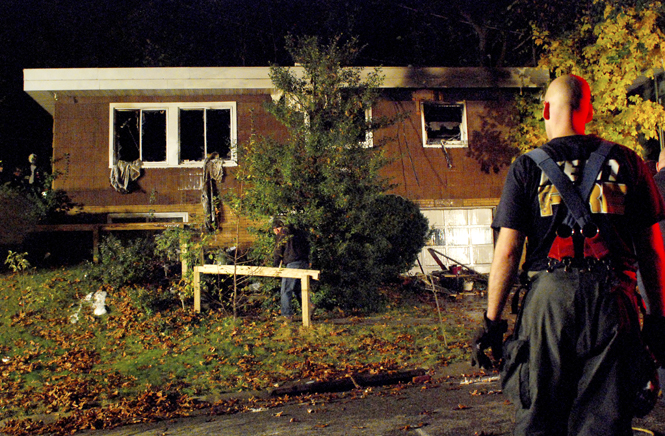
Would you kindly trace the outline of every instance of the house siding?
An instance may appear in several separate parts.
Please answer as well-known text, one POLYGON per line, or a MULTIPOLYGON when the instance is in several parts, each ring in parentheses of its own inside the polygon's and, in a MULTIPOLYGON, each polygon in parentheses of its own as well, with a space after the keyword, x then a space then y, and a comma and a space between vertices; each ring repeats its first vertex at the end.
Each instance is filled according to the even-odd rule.
MULTIPOLYGON (((382 147, 391 161, 381 172, 395 186, 390 192, 415 201, 437 231, 419 257, 419 262, 428 272, 439 268, 426 248, 433 248, 483 271, 489 268, 493 241, 490 226, 493 209, 499 201, 507 169, 505 165, 497 171, 482 171, 480 162, 472 156, 482 147, 501 150, 501 144, 491 144, 497 133, 506 133, 505 120, 511 109, 511 96, 523 89, 537 90, 537 81, 547 79, 531 71, 516 69, 502 75, 478 69, 435 69, 408 74, 411 68, 388 69, 388 85, 382 88, 382 98, 372 109, 373 118, 402 116, 397 123, 373 134, 374 147, 382 147), (423 147, 421 112, 421 101, 435 101, 456 104, 464 101, 468 147, 447 147, 451 168, 442 148, 423 147)), ((273 92, 266 69, 141 69, 57 70, 54 78, 49 70, 26 71, 26 90, 53 115, 53 147, 54 169, 60 173, 54 184, 55 188, 64 190, 86 215, 100 224, 112 213, 163 213, 186 212, 190 224, 199 225, 205 220, 199 187, 203 168, 191 167, 143 168, 137 190, 123 195, 112 188, 109 179, 110 103, 141 103, 236 102, 237 144, 247 143, 253 131, 285 141, 287 134, 285 128, 263 108, 273 92)), ((235 215, 226 204, 222 204, 220 215, 221 232, 215 234, 215 244, 222 246, 247 245, 253 239, 248 229, 252 223, 235 215)), ((221 191, 235 191, 238 187, 235 178, 237 167, 228 166, 221 191)), ((73 222, 83 217, 73 216, 73 222)))
POLYGON ((392 192, 415 201, 423 205, 453 205, 496 204, 500 196, 505 176, 505 167, 497 172, 483 172, 478 161, 468 155, 469 149, 474 147, 473 132, 480 131, 480 119, 487 114, 487 104, 481 101, 466 101, 467 119, 469 135, 469 148, 447 148, 453 167, 448 169, 448 163, 442 149, 422 147, 421 116, 418 109, 418 101, 381 101, 373 113, 380 115, 396 115, 400 112, 409 114, 405 120, 375 135, 375 140, 378 144, 383 140, 392 140, 386 147, 388 156, 394 160, 384 169, 384 173, 396 186, 392 192))
MULTIPOLYGON (((202 168, 145 168, 139 182, 140 189, 130 194, 122 194, 115 191, 109 184, 109 104, 113 102, 233 101, 237 102, 238 143, 249 141, 252 127, 261 133, 285 137, 284 128, 264 108, 264 103, 270 100, 270 95, 210 96, 177 98, 150 98, 142 97, 118 98, 82 97, 61 99, 57 102, 54 120, 54 169, 62 174, 55 182, 55 187, 66 191, 74 202, 89 208, 105 206, 110 210, 130 206, 143 205, 150 207, 157 205, 198 204, 200 195, 195 182, 201 176, 202 168)), ((392 192, 423 204, 462 204, 487 203, 500 197, 505 171, 485 173, 481 171, 477 160, 468 155, 468 148, 449 148, 448 152, 452 162, 452 168, 448 168, 446 157, 441 149, 423 147, 418 100, 398 101, 388 98, 380 101, 373 109, 373 116, 408 114, 404 120, 374 135, 374 144, 384 146, 387 154, 393 161, 384 169, 384 173, 396 186, 392 192)), ((473 133, 480 130, 480 120, 486 112, 486 102, 468 100, 466 104, 470 148, 474 148, 473 133)), ((227 167, 224 188, 235 189, 235 167, 227 167)))
MULTIPOLYGON (((233 101, 237 103, 238 143, 249 141, 252 126, 262 132, 268 131, 276 135, 283 135, 283 129, 264 109, 264 103, 270 99, 270 95, 211 95, 207 96, 194 96, 152 98, 140 97, 118 98, 82 97, 61 99, 55 106, 53 147, 55 164, 53 169, 63 174, 55 181, 55 187, 66 191, 74 202, 89 208, 106 207, 110 210, 121 210, 125 206, 143 205, 150 207, 157 205, 197 204, 201 201, 197 185, 202 173, 202 168, 185 167, 175 168, 144 168, 142 177, 138 180, 139 189, 131 194, 122 194, 115 191, 109 183, 109 107, 110 103, 155 102, 178 102, 233 101)), ((231 190, 235 187, 234 167, 227 167, 224 185, 231 190)))

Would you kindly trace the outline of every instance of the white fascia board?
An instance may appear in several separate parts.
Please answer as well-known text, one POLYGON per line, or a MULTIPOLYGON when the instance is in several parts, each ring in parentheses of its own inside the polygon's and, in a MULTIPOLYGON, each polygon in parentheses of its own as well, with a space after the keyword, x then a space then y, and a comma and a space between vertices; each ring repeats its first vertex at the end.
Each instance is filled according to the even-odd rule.
MULTIPOLYGON (((88 69, 24 69, 24 91, 51 90, 49 91, 167 89, 273 89, 269 76, 269 67, 205 67, 197 68, 184 67, 180 68, 110 68, 88 69)), ((487 87, 539 87, 544 85, 549 78, 546 70, 530 68, 487 69, 483 68, 438 68, 382 67, 379 72, 384 78, 383 88, 464 88, 487 87)), ((300 75, 303 67, 289 67, 295 74, 300 75)), ((374 71, 374 67, 363 67, 363 75, 374 71)))
MULTIPOLYGON (((275 91, 269 76, 270 67, 168 67, 164 68, 84 68, 62 69, 24 69, 24 90, 53 115, 58 92, 74 95, 81 92, 90 95, 98 92, 107 95, 116 91, 120 94, 124 91, 161 92, 169 91, 173 93, 182 90, 256 90, 271 94, 275 91)), ((434 67, 426 68, 404 67, 381 67, 378 72, 384 79, 381 88, 527 88, 544 87, 550 78, 547 70, 530 68, 511 68, 497 69, 475 68, 452 68, 434 67)), ((303 75, 303 67, 287 67, 297 76, 303 75)), ((363 77, 375 71, 375 67, 361 67, 363 77)))

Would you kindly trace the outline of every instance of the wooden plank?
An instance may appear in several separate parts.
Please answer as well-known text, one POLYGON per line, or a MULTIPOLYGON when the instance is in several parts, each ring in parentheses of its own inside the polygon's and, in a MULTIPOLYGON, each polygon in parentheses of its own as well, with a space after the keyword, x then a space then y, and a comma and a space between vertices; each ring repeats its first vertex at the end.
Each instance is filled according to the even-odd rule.
POLYGON ((138 204, 95 206, 89 205, 85 205, 71 212, 70 215, 76 215, 79 213, 101 214, 116 213, 137 213, 164 212, 187 212, 191 214, 198 214, 203 212, 203 207, 198 204, 184 204, 138 204))
POLYGON ((99 244, 100 240, 100 233, 98 228, 94 228, 96 229, 93 229, 93 263, 97 264, 100 260, 99 244))
POLYGON ((311 277, 316 280, 319 280, 320 270, 284 268, 255 266, 241 265, 203 265, 197 267, 201 273, 212 274, 233 274, 253 276, 278 277, 296 278, 311 277))
POLYGON ((200 277, 200 273, 197 266, 194 269, 194 277, 193 281, 194 293, 194 308, 195 312, 200 313, 201 309, 201 300, 200 277))
POLYGON ((311 313, 310 315, 311 300, 309 290, 310 280, 310 276, 308 275, 301 279, 301 283, 302 319, 304 327, 310 327, 311 323, 311 313))

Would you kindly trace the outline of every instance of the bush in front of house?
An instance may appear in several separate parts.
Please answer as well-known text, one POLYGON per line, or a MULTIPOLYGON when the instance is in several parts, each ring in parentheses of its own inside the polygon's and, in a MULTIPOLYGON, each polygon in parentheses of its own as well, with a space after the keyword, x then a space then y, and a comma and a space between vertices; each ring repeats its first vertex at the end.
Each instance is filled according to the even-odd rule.
POLYGON ((24 195, 18 190, 6 185, 0 185, 0 246, 20 246, 34 229, 39 222, 40 215, 33 202, 24 195))
POLYGON ((99 264, 87 263, 87 279, 110 286, 113 291, 123 287, 129 287, 128 295, 134 306, 146 313, 152 313, 180 302, 178 292, 173 292, 171 284, 165 274, 164 260, 155 255, 156 251, 155 237, 151 234, 125 235, 121 238, 111 234, 103 239, 99 246, 99 264))
POLYGON ((430 231, 428 221, 414 202, 397 195, 382 195, 375 198, 364 212, 363 223, 373 236, 372 246, 374 255, 370 257, 371 267, 379 276, 381 281, 385 282, 393 280, 410 269, 416 262, 418 255, 425 244, 430 231))
POLYGON ((383 306, 385 299, 381 292, 381 284, 393 281, 411 268, 424 244, 429 231, 428 221, 422 214, 416 204, 411 201, 395 195, 379 195, 364 206, 354 211, 348 218, 342 216, 338 222, 338 226, 347 226, 340 234, 340 238, 319 238, 313 244, 313 256, 312 260, 314 267, 321 270, 321 284, 314 293, 313 300, 317 306, 327 308, 337 307, 345 310, 376 311, 383 306))
POLYGON ((89 278, 114 287, 120 287, 131 284, 148 283, 157 278, 158 266, 154 260, 154 239, 151 235, 120 238, 110 233, 99 243, 99 263, 95 265, 90 265, 89 278))

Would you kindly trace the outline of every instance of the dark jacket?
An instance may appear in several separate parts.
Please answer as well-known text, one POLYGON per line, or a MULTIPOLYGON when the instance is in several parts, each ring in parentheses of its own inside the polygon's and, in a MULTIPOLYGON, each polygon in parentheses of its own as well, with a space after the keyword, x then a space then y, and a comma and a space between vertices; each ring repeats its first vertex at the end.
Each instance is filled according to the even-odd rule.
POLYGON ((273 265, 277 267, 281 265, 286 266, 290 263, 298 261, 302 261, 309 262, 309 252, 310 248, 306 233, 298 229, 294 229, 290 226, 282 227, 282 231, 277 235, 274 253, 273 265))

